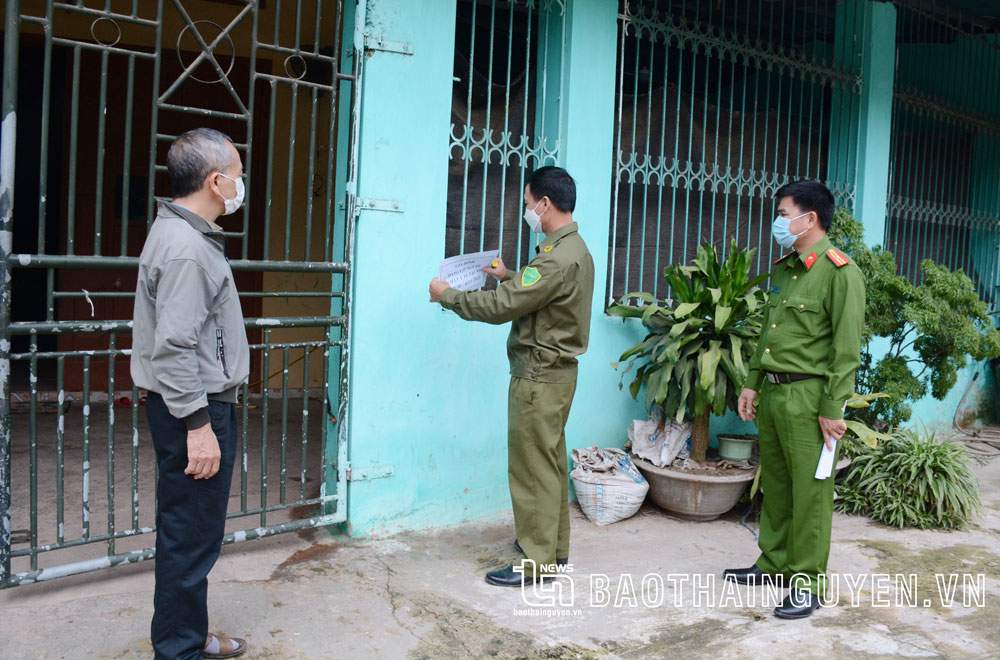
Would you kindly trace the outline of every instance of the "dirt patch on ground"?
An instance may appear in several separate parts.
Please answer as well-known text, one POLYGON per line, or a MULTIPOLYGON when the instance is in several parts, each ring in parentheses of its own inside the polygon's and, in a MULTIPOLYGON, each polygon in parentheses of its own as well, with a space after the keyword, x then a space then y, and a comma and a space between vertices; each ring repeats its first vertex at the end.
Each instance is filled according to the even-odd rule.
POLYGON ((663 626, 653 632, 649 639, 624 642, 605 642, 601 648, 625 660, 641 660, 649 658, 701 658, 736 657, 725 651, 731 647, 732 640, 740 637, 752 622, 729 625, 722 619, 711 618, 688 624, 663 626))
MULTIPOLYGON (((877 573, 891 575, 916 575, 918 587, 923 591, 928 590, 937 597, 937 575, 985 575, 987 580, 1000 580, 1000 556, 983 546, 960 544, 930 549, 920 549, 912 550, 901 543, 875 540, 856 540, 863 552, 876 559, 878 563, 877 573)), ((955 600, 962 601, 962 585, 960 579, 955 600)))
POLYGON ((284 581, 293 581, 300 576, 304 569, 308 570, 307 564, 311 563, 324 562, 333 556, 345 545, 343 543, 315 544, 294 553, 275 568, 270 579, 284 581))
POLYGON ((812 622, 813 626, 825 630, 839 630, 845 632, 845 638, 835 642, 836 658, 865 659, 911 657, 969 658, 976 657, 956 645, 942 645, 927 637, 921 627, 901 622, 897 616, 895 608, 873 608, 865 604, 859 607, 851 607, 848 599, 842 599, 838 606, 830 608, 837 615, 817 617, 812 622), (872 631, 879 637, 889 637, 897 647, 893 653, 883 653, 864 649, 865 643, 859 638, 872 631))
MULTIPOLYGON (((988 594, 977 594, 977 576, 984 575, 987 589, 1000 578, 1000 555, 983 546, 960 544, 928 549, 911 549, 899 543, 889 541, 857 540, 863 551, 878 561, 877 573, 890 575, 916 575, 916 583, 919 590, 918 604, 948 622, 960 626, 976 637, 986 640, 995 648, 1000 648, 1000 604, 988 594), (942 599, 942 591, 949 592, 951 575, 959 576, 954 584, 953 595, 954 603, 949 606, 942 599), (976 602, 980 595, 983 602, 976 602), (967 582, 964 576, 971 576, 967 582)), ((895 608, 849 608, 832 622, 838 627, 845 616, 856 618, 859 625, 870 625, 873 619, 884 619, 895 635, 903 634, 920 635, 919 628, 902 626, 892 613, 895 608)), ((967 652, 963 653, 960 644, 946 649, 933 645, 945 657, 968 657, 967 652)), ((862 598, 871 598, 869 589, 862 598)))
POLYGON ((539 644, 529 635, 498 626, 487 616, 470 608, 459 602, 424 592, 409 592, 405 597, 411 607, 409 614, 423 621, 431 622, 434 628, 421 635, 418 647, 409 653, 410 660, 466 660, 470 658, 487 658, 501 660, 593 660, 607 656, 607 652, 566 644, 550 647, 539 644))

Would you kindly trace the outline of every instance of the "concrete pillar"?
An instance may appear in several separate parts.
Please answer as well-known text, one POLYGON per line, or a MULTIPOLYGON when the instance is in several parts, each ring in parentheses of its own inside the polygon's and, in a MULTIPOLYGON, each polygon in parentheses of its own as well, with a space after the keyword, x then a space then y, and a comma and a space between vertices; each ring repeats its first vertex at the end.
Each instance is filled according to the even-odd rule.
POLYGON ((565 21, 551 20, 550 44, 559 44, 563 67, 554 66, 551 58, 560 54, 550 49, 550 70, 558 73, 547 84, 545 107, 539 110, 546 114, 545 135, 559 140, 558 164, 568 170, 577 180, 577 218, 595 262, 594 322, 609 322, 604 314, 611 210, 611 182, 613 177, 614 113, 616 96, 617 30, 618 3, 614 0, 567 0, 565 21), (552 117, 557 119, 556 128, 552 129, 552 117))
MULTIPOLYGON (((491 430, 504 420, 504 408, 483 417, 485 426, 477 426, 468 402, 457 395, 486 373, 476 362, 472 346, 502 346, 502 340, 483 330, 463 342, 455 339, 460 331, 469 331, 428 302, 427 286, 444 254, 456 13, 455 0, 360 0, 367 3, 367 13, 355 28, 365 42, 358 147, 357 196, 364 200, 383 200, 370 208, 364 204, 356 221, 352 308, 349 459, 353 470, 348 486, 348 532, 365 535, 453 522, 473 498, 456 498, 456 494, 500 476, 490 461, 477 461, 474 449, 487 433, 492 445, 499 445, 501 434, 491 430)), ((501 509, 499 482, 492 500, 478 492, 470 513, 501 509)), ((503 390, 502 348, 496 350, 494 372, 503 390)), ((494 410, 493 402, 483 403, 479 404, 494 410)))
POLYGON ((860 95, 842 90, 834 91, 829 154, 829 179, 851 184, 855 185, 854 214, 865 226, 865 241, 870 245, 883 244, 885 234, 890 158, 892 110, 895 58, 896 9, 892 4, 868 0, 848 0, 838 5, 836 30, 835 61, 850 64, 861 76, 860 95))

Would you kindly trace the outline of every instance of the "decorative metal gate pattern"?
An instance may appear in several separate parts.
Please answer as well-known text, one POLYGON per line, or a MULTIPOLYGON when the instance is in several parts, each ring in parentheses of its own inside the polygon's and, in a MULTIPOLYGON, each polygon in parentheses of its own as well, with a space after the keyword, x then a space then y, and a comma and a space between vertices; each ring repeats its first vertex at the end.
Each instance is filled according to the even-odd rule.
POLYGON ((539 167, 555 164, 558 156, 558 92, 562 84, 566 10, 564 0, 488 0, 458 0, 457 18, 446 240, 445 257, 499 247, 508 260, 517 255, 517 267, 530 258, 531 234, 521 219, 526 174, 539 167))
POLYGON ((353 154, 361 59, 352 54, 352 14, 345 17, 343 0, 227 0, 220 2, 109 0, 6 0, 0 245, 4 288, 0 314, 0 588, 151 558, 148 535, 154 531, 154 458, 138 393, 127 374, 137 259, 158 199, 170 195, 164 160, 169 143, 181 132, 204 124, 230 134, 243 158, 248 181, 247 205, 235 222, 222 218, 251 341, 252 373, 241 394, 241 438, 237 470, 240 488, 231 505, 226 543, 343 521, 346 517, 346 430, 355 164, 353 154))
POLYGON ((855 157, 850 150, 834 150, 830 143, 848 144, 854 136, 830 137, 856 110, 859 87, 856 56, 833 48, 838 22, 851 28, 856 18, 848 12, 839 14, 835 0, 804 2, 622 0, 620 15, 614 173, 608 287, 608 303, 628 292, 642 290, 666 296, 661 267, 692 258, 697 245, 708 240, 726 250, 730 236, 743 245, 759 248, 756 268, 766 273, 777 249, 769 238, 774 192, 787 181, 808 177, 826 182, 841 205, 853 206, 855 157))
POLYGON ((901 273, 915 283, 921 281, 920 263, 927 258, 953 269, 962 269, 972 278, 982 298, 995 310, 997 301, 996 283, 1000 274, 1000 98, 1000 40, 993 26, 937 3, 898 2, 897 7, 897 51, 892 124, 892 160, 885 245, 894 254, 901 273))

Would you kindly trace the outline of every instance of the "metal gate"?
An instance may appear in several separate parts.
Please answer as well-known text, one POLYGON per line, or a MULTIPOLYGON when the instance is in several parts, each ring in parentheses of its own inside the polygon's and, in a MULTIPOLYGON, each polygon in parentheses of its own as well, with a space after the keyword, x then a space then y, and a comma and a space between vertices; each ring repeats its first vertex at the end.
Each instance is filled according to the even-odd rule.
POLYGON ((241 440, 225 543, 345 521, 346 444, 356 143, 361 64, 353 25, 363 20, 364 3, 320 0, 6 0, 0 169, 0 388, 0 588, 149 559, 155 516, 155 460, 142 408, 144 394, 132 386, 128 371, 132 308, 138 257, 158 199, 169 195, 165 163, 168 144, 183 131, 203 124, 229 133, 245 161, 248 201, 241 215, 222 219, 251 344, 252 372, 240 398, 241 440))

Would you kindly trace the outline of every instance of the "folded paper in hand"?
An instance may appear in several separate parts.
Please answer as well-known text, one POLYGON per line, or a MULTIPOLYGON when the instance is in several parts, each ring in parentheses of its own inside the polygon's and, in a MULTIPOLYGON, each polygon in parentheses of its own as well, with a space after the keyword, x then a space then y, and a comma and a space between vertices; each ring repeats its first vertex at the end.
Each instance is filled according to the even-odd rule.
POLYGON ((486 284, 486 273, 481 270, 499 257, 499 250, 492 250, 455 256, 440 261, 438 278, 449 283, 452 288, 462 291, 478 290, 486 284))
POLYGON ((831 436, 830 439, 832 443, 833 449, 831 449, 824 443, 822 451, 815 474, 815 478, 819 480, 824 480, 830 477, 833 471, 837 440, 831 436))

